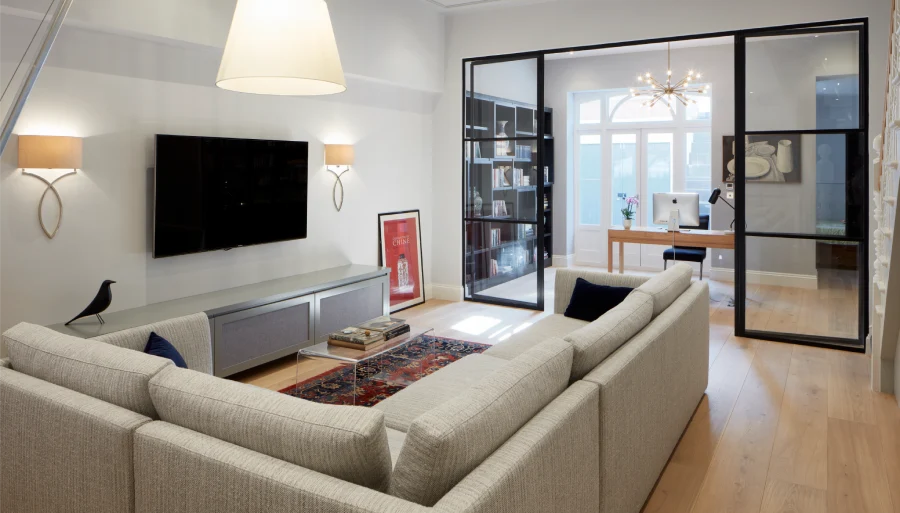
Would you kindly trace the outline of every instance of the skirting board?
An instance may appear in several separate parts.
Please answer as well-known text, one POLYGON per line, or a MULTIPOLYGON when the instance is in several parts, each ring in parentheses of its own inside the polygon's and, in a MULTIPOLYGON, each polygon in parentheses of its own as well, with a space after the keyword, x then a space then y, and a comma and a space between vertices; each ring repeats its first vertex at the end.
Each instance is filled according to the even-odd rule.
POLYGON ((426 298, 458 302, 463 301, 463 287, 443 284, 426 284, 426 298))
POLYGON ((552 266, 566 268, 575 266, 575 257, 574 253, 569 255, 552 255, 552 266))
MULTIPOLYGON (((758 271, 746 271, 747 283, 754 284, 779 286, 813 290, 817 290, 817 276, 813 275, 807 275, 783 273, 758 271)), ((712 268, 710 271, 710 278, 719 281, 735 282, 735 270, 724 268, 712 268)))

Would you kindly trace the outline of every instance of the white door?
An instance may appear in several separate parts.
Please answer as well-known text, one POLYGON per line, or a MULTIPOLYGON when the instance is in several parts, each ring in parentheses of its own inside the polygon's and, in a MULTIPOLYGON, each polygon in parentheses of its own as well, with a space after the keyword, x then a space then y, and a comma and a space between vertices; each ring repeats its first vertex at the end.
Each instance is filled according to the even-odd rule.
MULTIPOLYGON (((626 205, 626 198, 636 196, 639 200, 643 198, 641 177, 643 165, 642 136, 641 130, 610 130, 606 132, 608 151, 605 156, 607 160, 606 169, 609 169, 609 187, 604 195, 609 201, 608 217, 602 231, 603 237, 603 247, 607 248, 607 231, 610 226, 622 226, 624 218, 622 210, 626 205)), ((640 266, 641 257, 641 245, 627 244, 625 248, 625 264, 630 267, 640 266)), ((642 209, 638 208, 634 221, 634 225, 639 226, 645 225, 640 216, 642 209)), ((615 269, 618 265, 619 253, 617 247, 613 253, 613 263, 615 269)))
MULTIPOLYGON (((675 180, 674 172, 676 159, 675 131, 671 129, 641 129, 642 156, 641 185, 643 203, 639 213, 641 226, 665 226, 654 223, 653 214, 653 193, 673 192, 675 180)), ((658 245, 642 245, 640 249, 640 267, 647 269, 660 269, 664 268, 663 253, 667 247, 658 245)))

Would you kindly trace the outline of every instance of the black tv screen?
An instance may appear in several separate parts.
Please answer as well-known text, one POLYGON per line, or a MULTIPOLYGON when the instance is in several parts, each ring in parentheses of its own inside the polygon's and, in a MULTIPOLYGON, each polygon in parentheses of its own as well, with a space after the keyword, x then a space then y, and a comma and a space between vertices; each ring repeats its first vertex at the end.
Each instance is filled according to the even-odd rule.
POLYGON ((306 238, 307 232, 308 142, 259 140, 163 135, 156 135, 154 229, 153 256, 158 258, 306 238))

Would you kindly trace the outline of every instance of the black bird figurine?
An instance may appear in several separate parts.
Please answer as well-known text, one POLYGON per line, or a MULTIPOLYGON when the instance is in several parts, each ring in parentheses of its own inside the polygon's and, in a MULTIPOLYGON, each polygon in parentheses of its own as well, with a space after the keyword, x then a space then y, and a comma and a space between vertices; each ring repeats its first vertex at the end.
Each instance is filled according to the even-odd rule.
POLYGON ((105 280, 101 285, 95 297, 87 307, 79 314, 64 325, 68 325, 77 320, 86 316, 96 315, 101 324, 106 323, 99 314, 107 309, 110 305, 112 301, 111 285, 117 282, 110 280, 105 280))

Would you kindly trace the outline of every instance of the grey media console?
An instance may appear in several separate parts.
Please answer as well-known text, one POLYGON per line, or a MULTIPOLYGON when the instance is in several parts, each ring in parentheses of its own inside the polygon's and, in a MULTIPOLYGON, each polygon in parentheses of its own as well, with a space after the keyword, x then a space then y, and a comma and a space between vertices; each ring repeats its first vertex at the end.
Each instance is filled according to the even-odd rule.
POLYGON ((348 265, 315 272, 153 304, 103 315, 106 323, 101 325, 95 318, 84 318, 67 327, 61 324, 50 326, 54 330, 85 339, 204 311, 209 318, 213 345, 214 372, 216 376, 227 376, 294 353, 304 347, 326 340, 328 333, 389 313, 389 268, 348 265))

